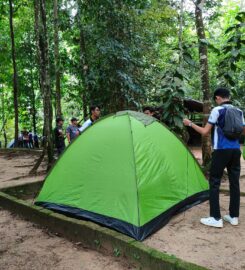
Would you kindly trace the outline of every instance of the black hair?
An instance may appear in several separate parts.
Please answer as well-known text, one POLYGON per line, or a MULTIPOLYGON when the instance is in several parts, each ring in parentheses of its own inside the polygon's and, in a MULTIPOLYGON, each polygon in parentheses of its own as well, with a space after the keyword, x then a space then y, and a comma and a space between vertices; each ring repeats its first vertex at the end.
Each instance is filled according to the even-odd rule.
POLYGON ((71 122, 78 121, 78 119, 74 117, 72 117, 71 120, 71 122))
POLYGON ((60 121, 64 121, 63 118, 59 117, 56 118, 56 121, 57 125, 60 121))
POLYGON ((227 88, 221 87, 218 88, 214 91, 213 98, 215 101, 217 95, 218 96, 220 97, 229 99, 230 97, 230 92, 227 88))
POLYGON ((89 109, 89 113, 92 114, 92 110, 93 112, 97 107, 100 111, 100 106, 98 105, 91 105, 89 109))
POLYGON ((148 110, 152 113, 156 112, 154 111, 156 110, 152 107, 150 106, 146 106, 144 107, 143 108, 143 112, 147 111, 148 110))

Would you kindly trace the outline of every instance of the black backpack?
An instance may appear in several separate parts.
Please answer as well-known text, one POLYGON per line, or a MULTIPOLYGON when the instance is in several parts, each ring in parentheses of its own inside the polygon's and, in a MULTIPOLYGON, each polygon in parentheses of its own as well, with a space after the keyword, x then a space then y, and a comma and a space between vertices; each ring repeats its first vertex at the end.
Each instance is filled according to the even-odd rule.
POLYGON ((239 139, 243 131, 243 119, 241 111, 237 108, 233 106, 222 106, 226 108, 225 118, 224 122, 224 126, 222 129, 223 132, 225 136, 226 137, 231 140, 235 140, 239 139))

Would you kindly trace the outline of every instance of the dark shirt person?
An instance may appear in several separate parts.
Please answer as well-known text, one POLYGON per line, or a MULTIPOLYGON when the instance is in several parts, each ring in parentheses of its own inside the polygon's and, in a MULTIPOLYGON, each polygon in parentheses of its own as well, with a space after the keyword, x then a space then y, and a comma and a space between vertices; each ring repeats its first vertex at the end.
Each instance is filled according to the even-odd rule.
MULTIPOLYGON (((206 136, 211 130, 213 126, 214 128, 213 152, 212 156, 209 182, 210 196, 209 200, 210 204, 210 216, 206 218, 201 218, 200 222, 205 225, 219 228, 223 227, 223 219, 233 225, 238 225, 239 221, 240 195, 240 191, 239 182, 241 166, 240 163, 240 158, 241 154, 239 140, 237 139, 230 139, 225 136, 221 125, 224 124, 226 111, 229 107, 233 107, 230 100, 230 93, 228 89, 224 88, 218 88, 214 93, 214 99, 218 106, 212 110, 207 123, 204 128, 193 123, 188 119, 183 120, 184 125, 191 127, 200 134, 206 136), (229 213, 222 218, 221 217, 219 201, 219 189, 222 176, 225 168, 227 168, 230 185, 230 202, 229 213)), ((244 126, 243 112, 239 110, 242 121, 244 126)), ((245 133, 245 129, 243 126, 243 133, 245 133)))
POLYGON ((58 156, 62 154, 65 149, 65 137, 63 131, 63 119, 61 118, 57 118, 56 121, 56 127, 54 129, 54 138, 55 146, 57 150, 58 156))
POLYGON ((39 139, 37 134, 34 134, 33 138, 34 144, 34 148, 39 148, 39 139))
POLYGON ((78 123, 78 122, 77 118, 74 117, 71 119, 71 123, 66 130, 66 133, 69 145, 79 134, 79 130, 77 125, 78 123))
POLYGON ((32 150, 34 147, 33 138, 33 134, 31 130, 30 130, 28 135, 29 137, 29 146, 32 150))

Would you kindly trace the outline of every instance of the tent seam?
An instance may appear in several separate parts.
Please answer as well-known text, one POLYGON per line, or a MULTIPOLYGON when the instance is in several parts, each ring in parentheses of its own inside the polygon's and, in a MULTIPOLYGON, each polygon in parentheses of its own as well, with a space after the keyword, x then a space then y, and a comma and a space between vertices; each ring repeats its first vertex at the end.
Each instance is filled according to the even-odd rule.
POLYGON ((133 158, 134 164, 135 178, 136 190, 137 198, 137 202, 138 218, 138 227, 140 227, 140 217, 139 200, 138 187, 138 183, 137 179, 138 181, 136 166, 135 152, 134 145, 133 135, 131 121, 129 113, 128 115, 129 123, 131 135, 132 146, 133 150, 133 158))
POLYGON ((189 189, 189 156, 188 149, 186 149, 187 157, 187 181, 186 179, 187 183, 186 198, 188 197, 189 189))

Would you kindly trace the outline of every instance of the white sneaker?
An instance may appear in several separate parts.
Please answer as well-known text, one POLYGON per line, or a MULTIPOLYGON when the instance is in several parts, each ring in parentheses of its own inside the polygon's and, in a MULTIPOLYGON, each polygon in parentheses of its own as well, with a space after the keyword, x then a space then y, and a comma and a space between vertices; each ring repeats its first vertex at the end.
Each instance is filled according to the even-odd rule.
POLYGON ((223 226, 223 221, 222 219, 216 220, 216 219, 212 217, 209 217, 205 218, 201 218, 200 221, 202 224, 213 227, 222 228, 223 226))
POLYGON ((231 225, 236 226, 237 226, 239 222, 237 217, 233 217, 233 219, 230 215, 226 215, 223 217, 225 221, 230 223, 231 225))

